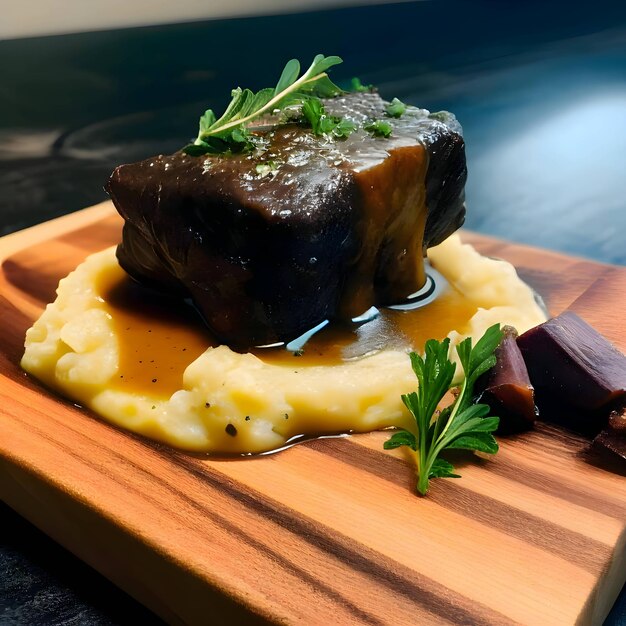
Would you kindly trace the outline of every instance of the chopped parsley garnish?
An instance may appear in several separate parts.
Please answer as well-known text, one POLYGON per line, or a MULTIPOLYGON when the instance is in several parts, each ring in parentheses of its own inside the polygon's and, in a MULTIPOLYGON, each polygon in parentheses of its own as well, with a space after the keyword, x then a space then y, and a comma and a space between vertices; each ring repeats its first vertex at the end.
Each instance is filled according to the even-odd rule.
POLYGON ((277 172, 279 168, 279 164, 275 161, 265 161, 257 164, 255 168, 256 173, 262 178, 269 175, 273 175, 277 172))
POLYGON ((351 80, 351 92, 371 92, 376 88, 371 84, 367 85, 363 85, 361 81, 358 77, 353 77, 351 80))
POLYGON ((304 102, 302 109, 302 113, 316 135, 332 135, 338 138, 346 138, 357 128, 356 124, 350 120, 326 114, 324 106, 320 99, 313 97, 304 102))
POLYGON ((392 126, 387 122, 383 120, 374 120, 365 124, 363 128, 374 136, 388 138, 392 133, 392 126))
POLYGON ((385 110, 386 114, 390 117, 399 118, 403 115, 407 108, 405 104, 397 98, 393 98, 393 100, 386 106, 385 110))

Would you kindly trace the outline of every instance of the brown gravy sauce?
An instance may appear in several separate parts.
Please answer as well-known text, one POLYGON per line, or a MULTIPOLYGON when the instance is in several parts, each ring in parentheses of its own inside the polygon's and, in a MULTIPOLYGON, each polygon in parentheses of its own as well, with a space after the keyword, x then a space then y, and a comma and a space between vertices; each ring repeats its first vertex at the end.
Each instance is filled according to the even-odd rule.
MULTIPOLYGON (((104 308, 111 316, 115 334, 119 338, 120 364, 118 375, 112 387, 119 390, 158 397, 166 399, 182 387, 183 371, 208 348, 219 345, 193 307, 180 300, 159 294, 137 284, 121 270, 113 276, 107 275, 100 278, 97 287, 104 308)), ((382 309, 379 317, 360 325, 337 323, 330 324, 316 334, 307 342, 301 355, 297 355, 282 348, 252 349, 252 353, 268 364, 288 366, 334 365, 384 349, 407 349, 422 350, 427 338, 441 339, 454 329, 463 333, 478 307, 450 285, 435 301, 422 308, 408 311, 382 309)))

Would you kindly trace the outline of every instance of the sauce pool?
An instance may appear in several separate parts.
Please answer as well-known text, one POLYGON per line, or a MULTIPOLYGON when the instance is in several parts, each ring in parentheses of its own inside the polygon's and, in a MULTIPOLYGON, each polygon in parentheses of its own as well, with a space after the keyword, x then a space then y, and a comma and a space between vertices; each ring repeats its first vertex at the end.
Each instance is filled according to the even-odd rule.
MULTIPOLYGON (((195 309, 180 299, 168 297, 137 284, 121 270, 114 275, 101 276, 96 287, 103 307, 111 317, 115 334, 119 342, 120 362, 119 371, 112 387, 118 390, 166 399, 183 387, 183 374, 186 367, 210 347, 215 347, 221 344, 210 332, 195 309)), ((442 339, 453 329, 463 334, 478 307, 449 284, 433 302, 421 308, 405 311, 382 308, 378 317, 361 324, 335 323, 329 324, 307 341, 302 352, 293 353, 283 348, 251 349, 252 353, 268 364, 290 367, 333 365, 372 354, 383 349, 411 350, 422 351, 425 343, 429 338, 442 339)))

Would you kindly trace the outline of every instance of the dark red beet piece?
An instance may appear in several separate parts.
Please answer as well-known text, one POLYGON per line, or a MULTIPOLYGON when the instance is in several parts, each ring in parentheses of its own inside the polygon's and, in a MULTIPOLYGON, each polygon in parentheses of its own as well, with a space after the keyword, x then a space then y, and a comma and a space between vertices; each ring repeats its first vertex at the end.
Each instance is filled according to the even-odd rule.
POLYGON ((626 460, 626 438, 622 435, 618 435, 608 429, 600 432, 594 440, 593 444, 596 448, 600 447, 613 454, 617 455, 625 460, 626 460))
POLYGON ((609 428, 613 431, 619 434, 626 436, 626 404, 618 409, 612 411, 609 416, 609 428))
POLYGON ((516 340, 525 361, 531 381, 537 392, 555 402, 565 404, 576 410, 597 411, 617 402, 626 395, 626 357, 613 346, 609 341, 573 312, 568 311, 526 332, 516 340))
POLYGON ((516 342, 517 334, 516 329, 506 325, 503 329, 503 338, 495 352, 496 360, 496 365, 477 382, 477 389, 483 391, 479 401, 491 406, 492 414, 500 416, 499 434, 508 434, 531 429, 537 416, 534 400, 534 390, 530 381, 525 363, 516 342))
POLYGON ((609 419, 608 428, 600 432, 595 438, 593 442, 594 447, 617 456, 626 462, 626 405, 625 405, 611 412, 609 419))

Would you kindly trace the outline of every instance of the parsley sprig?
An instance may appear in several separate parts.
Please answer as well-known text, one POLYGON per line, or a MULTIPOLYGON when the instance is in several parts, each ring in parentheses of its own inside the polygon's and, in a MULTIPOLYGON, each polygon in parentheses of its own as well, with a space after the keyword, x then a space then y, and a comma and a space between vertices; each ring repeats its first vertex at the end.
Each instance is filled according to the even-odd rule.
POLYGON ((231 92, 232 99, 222 116, 218 118, 210 108, 200 118, 198 135, 194 142, 183 149, 187 154, 195 156, 212 153, 237 152, 254 147, 254 137, 246 127, 249 123, 262 116, 293 105, 301 105, 312 97, 330 97, 343 92, 329 78, 327 72, 330 68, 341 63, 342 59, 337 56, 326 56, 319 54, 314 59, 309 68, 300 76, 300 62, 296 59, 291 59, 285 66, 275 87, 262 89, 256 93, 250 90, 238 87, 231 92))
POLYGON ((498 324, 488 329, 473 348, 471 338, 464 339, 456 348, 465 376, 455 401, 449 406, 438 411, 438 407, 446 393, 451 389, 456 367, 448 358, 450 341, 446 337, 443 341, 429 340, 426 344, 424 357, 414 353, 410 354, 412 367, 418 380, 418 391, 402 395, 402 400, 414 418, 416 427, 414 431, 400 430, 384 443, 385 450, 407 445, 415 454, 418 492, 423 495, 427 494, 430 478, 459 478, 452 464, 439 456, 443 450, 454 449, 474 450, 492 454, 498 452, 498 445, 492 434, 498 428, 499 417, 488 417, 489 407, 483 404, 473 404, 473 389, 477 379, 495 365, 496 359, 494 353, 503 336, 498 324))

